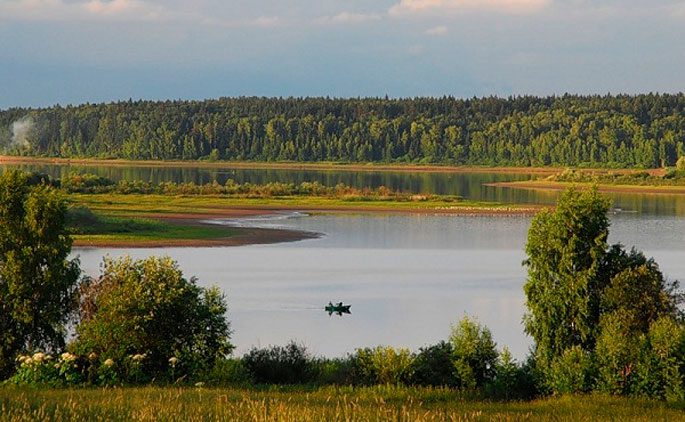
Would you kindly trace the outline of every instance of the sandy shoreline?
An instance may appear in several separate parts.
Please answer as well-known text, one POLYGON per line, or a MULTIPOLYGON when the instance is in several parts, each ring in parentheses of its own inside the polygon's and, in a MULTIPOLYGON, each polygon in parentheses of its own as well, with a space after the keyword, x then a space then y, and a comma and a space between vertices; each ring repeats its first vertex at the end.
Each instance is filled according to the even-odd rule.
POLYGON ((259 169, 319 170, 324 171, 379 171, 386 172, 465 173, 463 172, 542 174, 551 174, 559 172, 563 168, 547 167, 510 167, 466 166, 403 164, 349 163, 351 164, 335 163, 268 162, 222 161, 211 162, 203 161, 173 161, 131 160, 115 159, 109 160, 85 158, 81 159, 9 156, 0 155, 0 164, 44 164, 90 166, 135 167, 183 167, 208 168, 259 169))
MULTIPOLYGON (((654 186, 632 185, 618 185, 598 184, 597 187, 600 192, 607 193, 623 193, 644 194, 667 195, 685 195, 685 186, 654 186)), ((572 186, 585 187, 589 187, 593 184, 587 183, 553 182, 547 181, 518 181, 516 182, 501 182, 484 184, 487 186, 512 188, 517 189, 562 191, 572 186)))
MULTIPOLYGON (((523 216, 534 215, 542 207, 530 207, 526 208, 514 207, 487 208, 477 207, 458 207, 434 209, 407 209, 368 207, 336 207, 329 206, 300 208, 294 207, 222 208, 210 213, 182 213, 150 214, 145 217, 159 219, 176 224, 189 225, 202 225, 206 227, 217 227, 206 220, 230 218, 242 218, 275 214, 279 212, 291 212, 295 211, 307 214, 403 214, 479 216, 523 216)), ((253 227, 234 227, 238 234, 229 237, 212 239, 190 239, 140 240, 109 240, 97 241, 75 240, 74 247, 83 248, 152 248, 175 247, 218 247, 289 242, 318 238, 323 234, 292 229, 280 229, 253 227)))

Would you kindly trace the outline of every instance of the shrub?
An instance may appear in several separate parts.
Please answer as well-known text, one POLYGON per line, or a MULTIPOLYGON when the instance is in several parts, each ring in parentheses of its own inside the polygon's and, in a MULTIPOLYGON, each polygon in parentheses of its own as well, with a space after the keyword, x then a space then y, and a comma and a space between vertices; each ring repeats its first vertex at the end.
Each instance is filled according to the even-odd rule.
POLYGON ((103 273, 100 278, 83 284, 81 291, 80 322, 76 329, 76 339, 70 346, 72 351, 81 355, 96 353, 102 362, 110 358, 115 362, 119 374, 130 382, 142 382, 152 377, 166 377, 173 371, 174 378, 180 374, 192 375, 212 367, 215 361, 233 350, 229 340, 229 325, 225 318, 226 308, 225 297, 215 288, 208 289, 197 286, 195 279, 186 280, 175 262, 168 258, 153 257, 136 261, 126 257, 117 260, 105 259, 103 273), (171 357, 176 359, 172 368, 171 357))
POLYGON ((382 346, 378 346, 374 348, 368 348, 358 349, 352 359, 354 367, 354 382, 368 385, 385 384, 398 384, 408 382, 411 378, 411 373, 413 357, 410 351, 406 349, 395 349, 391 347, 382 346))
POLYGON ((437 344, 425 348, 421 348, 412 363, 411 372, 411 383, 424 386, 441 386, 456 387, 458 383, 455 367, 453 361, 454 350, 451 343, 442 341, 437 344))
POLYGON ((459 386, 471 389, 484 386, 486 382, 491 381, 494 374, 494 367, 498 354, 495 343, 492 339, 491 333, 487 327, 482 326, 475 321, 465 316, 457 325, 453 326, 450 341, 454 349, 453 359, 459 386))
POLYGON ((328 385, 332 384, 339 385, 351 385, 355 383, 354 374, 354 362, 352 357, 348 357, 346 358, 337 358, 331 359, 323 358, 314 360, 313 364, 315 368, 314 372, 316 375, 315 382, 320 385, 328 385))
POLYGON ((685 387, 682 382, 685 375, 685 329, 672 318, 664 317, 654 322, 650 328, 649 333, 645 336, 635 376, 634 393, 650 397, 666 399, 670 401, 685 400, 685 387))
POLYGON ((507 348, 505 347, 498 358, 494 368, 494 376, 492 380, 485 385, 485 392, 488 397, 501 400, 524 399, 531 399, 538 393, 534 375, 533 361, 529 359, 524 365, 518 365, 507 348))
POLYGON ((591 390, 593 386, 593 378, 594 373, 592 357, 579 346, 574 346, 564 351, 561 355, 554 359, 549 369, 546 381, 554 394, 578 393, 587 392, 591 390))
POLYGON ((253 382, 260 384, 294 384, 310 382, 314 377, 314 366, 311 357, 305 347, 294 342, 291 342, 284 347, 276 346, 261 349, 255 348, 251 349, 248 353, 243 356, 242 361, 244 365, 251 377, 253 382))
POLYGON ((215 385, 248 384, 251 380, 251 376, 243 361, 239 359, 218 359, 210 370, 202 374, 197 378, 210 384, 215 385))

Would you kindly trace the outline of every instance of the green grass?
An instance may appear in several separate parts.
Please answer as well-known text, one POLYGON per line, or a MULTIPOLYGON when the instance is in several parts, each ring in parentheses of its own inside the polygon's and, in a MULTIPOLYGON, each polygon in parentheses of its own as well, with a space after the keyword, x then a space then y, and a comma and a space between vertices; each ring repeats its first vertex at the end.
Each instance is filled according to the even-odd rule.
POLYGON ((413 200, 390 200, 353 197, 339 198, 316 196, 291 196, 262 198, 232 197, 217 195, 192 195, 118 194, 69 194, 68 198, 75 212, 76 222, 71 226, 76 228, 74 238, 78 245, 126 245, 133 246, 137 243, 175 241, 196 241, 227 238, 240 233, 242 229, 198 224, 194 219, 208 218, 228 214, 235 209, 269 210, 348 211, 370 212, 381 211, 489 213, 533 212, 534 208, 524 206, 462 200, 447 196, 413 200), (195 217, 190 219, 164 219, 178 214, 195 217))
POLYGON ((369 210, 429 211, 442 209, 492 211, 494 213, 508 210, 529 210, 530 206, 460 200, 449 197, 438 197, 434 199, 409 201, 381 200, 369 200, 361 198, 334 198, 314 196, 294 196, 263 198, 252 198, 216 196, 178 196, 127 194, 72 194, 68 196, 74 204, 86 206, 92 210, 108 215, 134 215, 138 216, 164 214, 185 213, 200 215, 216 213, 228 209, 301 209, 308 210, 330 209, 369 210))
POLYGON ((71 220, 69 226, 74 233, 72 236, 78 244, 99 244, 159 242, 175 240, 201 240, 227 238, 236 234, 236 229, 218 226, 212 227, 193 224, 183 224, 175 222, 136 217, 117 217, 85 212, 81 209, 71 220))
POLYGON ((671 405, 664 402, 593 395, 541 399, 536 401, 503 403, 471 400, 457 392, 448 390, 395 387, 371 387, 367 388, 331 387, 316 389, 270 388, 262 390, 233 388, 166 388, 158 387, 99 389, 12 389, 7 387, 0 389, 0 421, 41 420, 149 420, 190 421, 209 420, 302 421, 346 420, 365 421, 388 420, 408 421, 477 420, 558 420, 581 421, 608 420, 685 420, 682 404, 671 405))

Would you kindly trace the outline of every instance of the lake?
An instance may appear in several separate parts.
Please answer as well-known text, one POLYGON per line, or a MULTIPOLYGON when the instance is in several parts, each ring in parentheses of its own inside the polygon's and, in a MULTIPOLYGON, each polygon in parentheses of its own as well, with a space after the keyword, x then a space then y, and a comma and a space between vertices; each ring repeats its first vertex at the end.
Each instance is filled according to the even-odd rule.
MULTIPOLYGON (((135 257, 166 254, 177 260, 187 276, 197 275, 203 285, 216 284, 226 292, 229 300, 229 314, 239 355, 253 346, 283 344, 292 339, 303 342, 314 353, 329 356, 341 356, 359 347, 382 344, 415 349, 447 338, 451 324, 466 314, 476 317, 490 328, 498 345, 507 345, 516 357, 524 358, 531 341, 524 335, 521 320, 524 310, 523 285, 525 278, 523 249, 530 217, 474 217, 439 215, 360 215, 297 215, 260 224, 325 233, 321 238, 292 243, 220 248, 182 248, 129 250, 87 249, 77 251, 87 272, 96 275, 102 255, 118 256, 127 252, 135 257), (352 315, 330 316, 321 309, 329 301, 343 301, 352 304, 352 315)), ((636 246, 655 258, 669 278, 685 279, 685 218, 617 214, 612 216, 612 241, 636 246)))
MULTIPOLYGON (((357 348, 382 344, 415 349, 447 338, 451 325, 466 314, 474 316, 489 327, 499 345, 507 345, 516 357, 524 358, 530 344, 521 324, 524 308, 524 247, 530 217, 478 217, 439 215, 398 215, 364 214, 312 215, 290 213, 240 223, 305 230, 324 234, 320 238, 291 243, 219 248, 117 249, 76 249, 86 273, 96 275, 103 256, 129 254, 135 257, 164 254, 178 260, 186 276, 198 276, 202 285, 217 284, 227 293, 237 355, 252 347, 286 343, 290 339, 305 343, 314 354, 339 357, 357 348), (352 305, 352 315, 329 316, 322 308, 329 301, 344 301, 352 305)), ((165 167, 78 167, 63 165, 23 165, 23 169, 44 172, 56 177, 73 171, 90 172, 113 179, 207 183, 231 180, 254 183, 318 181, 328 186, 343 183, 358 187, 377 187, 382 185, 403 191, 460 195, 467 199, 527 203, 553 203, 557 193, 489 187, 487 183, 535 178, 528 174, 371 172, 257 169, 165 167)), ((613 194, 614 207, 621 211, 612 214, 611 241, 637 247, 656 259, 668 278, 685 280, 685 196, 633 194, 613 194)))

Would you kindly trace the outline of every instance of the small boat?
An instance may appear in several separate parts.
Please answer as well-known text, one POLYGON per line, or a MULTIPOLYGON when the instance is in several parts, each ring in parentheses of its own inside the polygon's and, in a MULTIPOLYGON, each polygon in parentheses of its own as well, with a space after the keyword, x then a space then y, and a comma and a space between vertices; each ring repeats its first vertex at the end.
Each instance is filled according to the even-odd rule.
POLYGON ((344 305, 343 302, 339 302, 336 304, 332 304, 334 303, 330 302, 324 307, 325 311, 329 313, 329 316, 335 313, 342 317, 343 312, 345 314, 351 314, 350 309, 351 305, 344 305))

